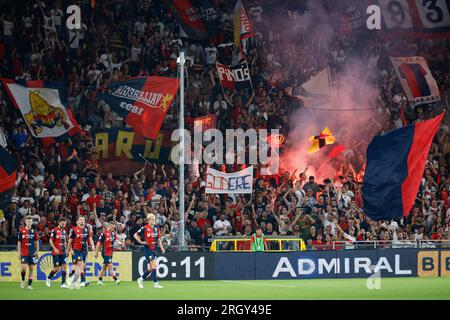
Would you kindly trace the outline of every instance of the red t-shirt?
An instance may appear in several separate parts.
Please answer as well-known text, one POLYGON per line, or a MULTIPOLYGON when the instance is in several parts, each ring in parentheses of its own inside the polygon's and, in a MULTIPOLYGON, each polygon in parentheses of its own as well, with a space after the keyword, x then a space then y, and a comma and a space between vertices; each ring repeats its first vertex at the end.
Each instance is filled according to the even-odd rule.
POLYGON ((99 207, 101 196, 97 195, 93 196, 89 196, 86 200, 86 204, 87 203, 91 211, 95 210, 94 209, 94 202, 98 208, 99 207))

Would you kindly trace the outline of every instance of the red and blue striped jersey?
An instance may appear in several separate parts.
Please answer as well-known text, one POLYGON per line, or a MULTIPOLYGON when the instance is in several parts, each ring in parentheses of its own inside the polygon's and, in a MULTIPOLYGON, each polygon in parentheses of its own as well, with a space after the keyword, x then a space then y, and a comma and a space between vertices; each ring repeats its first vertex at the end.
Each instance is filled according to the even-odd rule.
POLYGON ((99 238, 99 241, 102 245, 102 255, 107 256, 112 256, 113 254, 113 246, 116 239, 116 234, 113 230, 112 232, 106 229, 105 229, 99 238))
POLYGON ((160 237, 160 232, 158 226, 154 225, 152 229, 148 224, 139 229, 138 234, 142 237, 143 237, 147 247, 148 247, 153 251, 157 248, 158 244, 158 240, 160 237))
MULTIPOLYGON (((51 234, 51 238, 55 247, 59 250, 59 255, 65 254, 66 246, 66 238, 67 240, 66 231, 62 230, 58 227, 56 227, 52 230, 51 234)), ((56 254, 53 249, 51 254, 56 255, 56 254)))
POLYGON ((69 234, 69 238, 74 240, 73 241, 72 248, 75 250, 79 251, 83 251, 87 250, 88 244, 88 238, 92 236, 92 233, 86 225, 83 229, 77 226, 73 228, 72 228, 69 234))
POLYGON ((35 228, 28 229, 24 227, 20 229, 18 236, 18 241, 22 242, 21 243, 21 256, 33 256, 36 250, 35 241, 39 241, 39 236, 35 228))

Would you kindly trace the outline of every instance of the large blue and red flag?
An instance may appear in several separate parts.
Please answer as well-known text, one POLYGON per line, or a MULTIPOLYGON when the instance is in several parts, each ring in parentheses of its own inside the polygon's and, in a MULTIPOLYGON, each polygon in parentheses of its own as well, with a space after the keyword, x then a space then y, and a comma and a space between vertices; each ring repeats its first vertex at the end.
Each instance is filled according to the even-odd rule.
POLYGON ((152 77, 138 77, 123 81, 111 84, 101 92, 97 93, 97 99, 103 100, 110 106, 112 110, 125 119, 126 123, 133 128, 137 134, 149 139, 156 139, 160 130, 167 112, 178 90, 179 84, 179 79, 154 76, 152 77))
POLYGON ((12 196, 17 176, 17 162, 15 158, 2 146, 0 146, 0 209, 5 210, 9 204, 12 196))
POLYGON ((61 141, 82 131, 74 117, 71 109, 66 107, 67 103, 65 98, 64 89, 61 82, 50 82, 37 80, 33 81, 15 81, 10 79, 0 78, 0 79, 15 107, 21 112, 30 132, 34 137, 43 139, 44 143, 52 143, 56 140, 61 141))
POLYGON ((385 134, 374 137, 367 150, 367 163, 362 191, 363 191, 364 211, 372 220, 389 220, 408 215, 414 204, 426 164, 426 160, 430 147, 444 114, 426 121, 391 131, 385 134))

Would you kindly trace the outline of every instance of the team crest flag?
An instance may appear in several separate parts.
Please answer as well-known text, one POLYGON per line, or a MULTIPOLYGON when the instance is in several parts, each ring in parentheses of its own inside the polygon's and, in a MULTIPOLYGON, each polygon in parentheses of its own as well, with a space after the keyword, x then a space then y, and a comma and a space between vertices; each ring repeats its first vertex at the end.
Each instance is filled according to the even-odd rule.
POLYGON ((56 83, 41 81, 16 81, 2 78, 1 80, 15 107, 20 110, 27 125, 32 135, 37 138, 54 138, 63 136, 67 134, 72 135, 81 132, 80 128, 72 113, 71 109, 65 107, 65 101, 63 92, 63 88, 60 83, 56 83))
POLYGON ((431 73, 426 60, 422 57, 392 57, 390 58, 396 72, 398 78, 409 102, 413 105, 426 104, 441 100, 438 86, 436 81, 431 73))
POLYGON ((137 134, 149 139, 156 139, 160 130, 167 112, 178 90, 179 84, 179 79, 155 76, 156 77, 139 77, 124 81, 114 83, 108 86, 104 91, 97 94, 97 100, 103 100, 110 106, 112 111, 123 117, 128 125, 132 127, 137 134))
POLYGON ((241 194, 252 193, 253 187, 253 166, 250 166, 238 172, 230 173, 226 173, 218 171, 209 167, 206 174, 206 185, 205 190, 206 194, 241 194))
POLYGON ((444 114, 442 114, 432 119, 397 129, 381 135, 375 136, 367 149, 367 162, 362 191, 364 206, 363 210, 372 220, 390 220, 408 215, 415 202, 425 167, 429 149, 441 122, 444 114))
POLYGON ((318 136, 311 136, 310 139, 311 145, 308 149, 308 154, 311 154, 317 152, 321 149, 327 145, 335 144, 336 140, 335 138, 332 134, 329 128, 326 127, 318 136))

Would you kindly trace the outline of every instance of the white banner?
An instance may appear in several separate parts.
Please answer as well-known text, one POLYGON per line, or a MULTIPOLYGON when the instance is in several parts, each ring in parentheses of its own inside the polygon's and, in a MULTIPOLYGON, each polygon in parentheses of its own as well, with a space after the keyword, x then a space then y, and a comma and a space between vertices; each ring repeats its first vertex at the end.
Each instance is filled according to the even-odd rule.
POLYGON ((237 194, 252 193, 253 187, 253 166, 234 173, 225 173, 209 168, 206 174, 206 189, 205 187, 206 194, 237 194))
POLYGON ((427 104, 440 100, 439 88, 429 68, 426 60, 422 57, 392 57, 390 58, 402 87, 411 105, 427 104))

